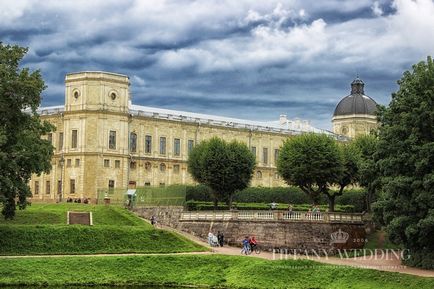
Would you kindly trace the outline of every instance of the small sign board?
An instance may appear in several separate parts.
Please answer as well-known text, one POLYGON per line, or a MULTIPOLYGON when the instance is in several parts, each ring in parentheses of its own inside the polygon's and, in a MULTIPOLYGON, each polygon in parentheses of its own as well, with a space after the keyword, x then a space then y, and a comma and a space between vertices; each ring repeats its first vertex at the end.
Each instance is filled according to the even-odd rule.
POLYGON ((89 225, 93 225, 93 223, 92 212, 78 212, 68 211, 67 214, 67 224, 70 225, 74 224, 89 225))

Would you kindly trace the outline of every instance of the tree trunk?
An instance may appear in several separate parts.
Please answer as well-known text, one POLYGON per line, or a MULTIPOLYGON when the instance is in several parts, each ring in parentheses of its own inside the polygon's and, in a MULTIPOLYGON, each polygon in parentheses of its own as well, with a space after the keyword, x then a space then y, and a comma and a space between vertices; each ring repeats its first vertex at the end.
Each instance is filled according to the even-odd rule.
POLYGON ((227 203, 226 201, 229 210, 232 210, 232 196, 233 198, 232 193, 229 197, 228 195, 227 203))
POLYGON ((334 212, 335 202, 335 197, 337 196, 333 195, 326 195, 328 196, 329 204, 329 212, 334 212))
POLYGON ((214 210, 217 210, 218 208, 218 200, 216 196, 214 196, 213 205, 214 203, 214 210))

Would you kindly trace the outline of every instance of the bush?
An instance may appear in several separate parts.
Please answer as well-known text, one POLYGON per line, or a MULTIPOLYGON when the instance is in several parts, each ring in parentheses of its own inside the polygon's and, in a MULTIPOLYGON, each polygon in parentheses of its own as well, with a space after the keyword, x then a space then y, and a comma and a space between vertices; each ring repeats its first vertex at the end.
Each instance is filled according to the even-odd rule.
MULTIPOLYGON (((312 203, 309 197, 300 189, 296 187, 276 187, 272 188, 258 187, 250 187, 242 191, 238 192, 234 195, 234 201, 237 203, 262 203, 267 208, 269 203, 274 202, 282 204, 286 204, 284 210, 288 204, 298 205, 303 204, 310 204, 312 203)), ((336 205, 348 206, 346 210, 351 210, 347 212, 362 212, 366 210, 365 195, 365 191, 361 189, 353 189, 349 190, 346 190, 343 195, 336 198, 336 205)), ((211 192, 205 185, 188 186, 186 197, 187 202, 191 201, 212 202, 211 192)), ((320 205, 327 205, 328 203, 325 196, 321 196, 320 205)), ((187 204, 187 207, 192 205, 187 204)))
MULTIPOLYGON (((186 202, 186 206, 189 211, 205 211, 214 210, 213 202, 195 201, 190 200, 186 202)), ((270 205, 267 203, 233 203, 233 207, 239 210, 270 210, 270 205)), ((354 212, 354 207, 351 205, 337 205, 335 209, 336 212, 354 212)), ((296 204, 292 206, 294 211, 307 211, 312 208, 312 204, 296 204)), ((227 204, 223 203, 218 203, 217 210, 228 210, 227 204)), ((277 209, 282 210, 287 210, 288 206, 286 203, 279 203, 277 209)), ((320 205, 320 211, 324 212, 328 209, 328 205, 320 205)))

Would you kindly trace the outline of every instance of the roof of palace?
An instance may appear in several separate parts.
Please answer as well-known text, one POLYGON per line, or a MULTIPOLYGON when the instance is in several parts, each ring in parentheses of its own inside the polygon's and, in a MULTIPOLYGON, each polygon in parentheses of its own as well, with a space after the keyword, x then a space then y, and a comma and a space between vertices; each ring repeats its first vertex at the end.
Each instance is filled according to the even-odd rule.
MULTIPOLYGON (((241 129, 248 129, 254 131, 260 131, 280 133, 292 135, 300 134, 305 132, 324 133, 339 138, 340 136, 336 135, 329 131, 313 127, 308 121, 299 119, 290 120, 283 115, 280 120, 272 121, 257 121, 234 118, 212 115, 167 109, 144 106, 130 104, 129 109, 129 113, 134 116, 139 116, 176 121, 232 128, 241 129)), ((42 107, 38 109, 38 113, 42 115, 58 114, 64 112, 64 106, 52 106, 48 107, 42 107)))

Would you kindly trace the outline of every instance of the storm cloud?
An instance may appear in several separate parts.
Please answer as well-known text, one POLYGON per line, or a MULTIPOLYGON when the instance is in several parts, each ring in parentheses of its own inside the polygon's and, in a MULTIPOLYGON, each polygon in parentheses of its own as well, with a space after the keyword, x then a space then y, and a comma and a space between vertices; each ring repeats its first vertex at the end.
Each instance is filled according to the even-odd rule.
POLYGON ((391 93, 397 89, 396 82, 411 65, 425 59, 434 52, 434 2, 430 0, 371 1, 367 0, 343 1, 334 0, 322 1, 229 1, 214 0, 204 1, 135 1, 131 0, 117 1, 41 1, 0 1, 0 42, 30 47, 23 64, 33 69, 40 69, 48 86, 44 93, 43 106, 62 105, 64 100, 64 78, 66 73, 87 70, 102 70, 130 75, 133 103, 143 105, 257 120, 277 120, 280 114, 311 120, 316 127, 329 129, 334 108, 340 99, 349 93, 349 83, 358 75, 366 82, 365 92, 382 104, 388 104, 391 93))

